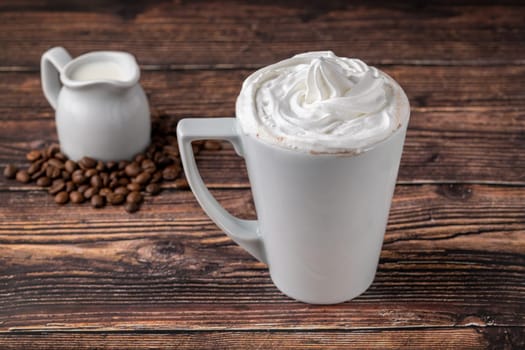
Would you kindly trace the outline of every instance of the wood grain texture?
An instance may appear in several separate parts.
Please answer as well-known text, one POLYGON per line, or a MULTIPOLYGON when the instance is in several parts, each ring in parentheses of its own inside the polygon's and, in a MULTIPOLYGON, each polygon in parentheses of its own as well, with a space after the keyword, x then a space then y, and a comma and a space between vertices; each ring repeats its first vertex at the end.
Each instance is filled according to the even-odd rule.
POLYGON ((303 51, 332 49, 340 55, 361 58, 373 64, 465 64, 474 65, 499 64, 523 64, 525 55, 525 12, 523 3, 515 2, 513 6, 506 6, 473 2, 431 3, 416 1, 398 3, 384 2, 308 1, 273 1, 261 2, 223 1, 219 2, 205 1, 194 2, 146 1, 123 2, 92 1, 88 3, 61 1, 52 4, 9 0, 0 4, 0 20, 3 29, 0 33, 0 66, 21 69, 37 69, 41 53, 49 47, 60 45, 67 47, 73 54, 100 49, 126 50, 135 53, 142 64, 153 67, 176 67, 180 68, 203 67, 247 67, 262 66, 303 51))
MULTIPOLYGON (((525 254, 525 189, 512 187, 427 185, 397 187, 376 281, 368 291, 351 302, 334 306, 315 306, 294 302, 280 293, 271 283, 265 265, 256 261, 224 235, 204 214, 189 192, 168 191, 145 204, 143 210, 131 217, 118 207, 101 211, 69 205, 58 211, 47 195, 40 192, 29 193, 23 201, 15 191, 0 192, 1 202, 9 204, 2 214, 0 233, 0 331, 63 330, 115 331, 120 330, 241 330, 281 329, 286 330, 330 329, 341 330, 367 328, 415 327, 522 326, 525 320, 525 254)), ((214 194, 224 206, 234 214, 247 218, 255 217, 248 190, 215 190, 214 194)))
MULTIPOLYGON (((525 67, 420 67, 392 66, 386 68, 387 72, 402 83, 410 97, 413 110, 406 141, 399 177, 401 183, 461 182, 480 183, 525 184, 525 116, 522 105, 525 100, 525 93, 520 84, 525 78, 525 67), (491 94, 487 94, 487 82, 490 82, 491 94), (427 81, 429 74, 433 76, 432 82, 427 81)), ((146 72, 142 79, 152 105, 158 110, 168 115, 174 125, 178 119, 185 117, 226 117, 234 115, 235 99, 242 81, 251 71, 244 70, 215 71, 211 70, 194 71, 146 72)), ((53 111, 42 95, 38 73, 0 73, 0 116, 3 132, 0 138, 0 168, 9 162, 21 163, 26 152, 31 148, 56 139, 53 111)), ((223 151, 202 153, 200 165, 203 175, 211 187, 247 187, 248 183, 243 161, 235 155, 230 146, 223 151)), ((8 185, 0 178, 0 188, 8 185)))
POLYGON ((281 331, 267 330, 249 333, 236 331, 214 332, 205 331, 199 332, 165 332, 150 333, 146 332, 128 333, 68 333, 30 334, 24 333, 0 334, 0 342, 5 350, 24 348, 37 350, 50 349, 56 350, 65 349, 93 349, 93 344, 105 349, 122 349, 122 344, 126 344, 126 349, 199 349, 222 350, 293 349, 315 349, 324 350, 348 348, 355 349, 404 349, 408 350, 433 349, 477 350, 494 349, 503 350, 524 348, 525 344, 522 336, 524 329, 520 327, 483 328, 470 327, 461 329, 451 328, 427 329, 400 329, 373 331, 368 330, 342 331, 281 331))
MULTIPOLYGON (((448 66, 433 67, 396 65, 397 66, 378 66, 394 78, 402 85, 410 100, 411 106, 416 109, 445 108, 457 110, 472 108, 506 108, 523 111, 525 104, 525 93, 521 87, 525 74, 525 66, 486 67, 448 66)), ((141 81, 148 95, 152 106, 168 113, 183 116, 232 116, 235 111, 235 100, 240 90, 243 80, 255 70, 232 70, 148 71, 142 73, 141 81)), ((45 112, 50 113, 51 109, 43 96, 39 72, 0 72, 0 104, 6 113, 10 107, 14 112, 18 109, 35 110, 39 113, 45 112)), ((34 113, 27 114, 21 113, 17 116, 2 115, 2 117, 16 120, 30 118, 34 118, 34 113)))
MULTIPOLYGON (((525 348, 525 47, 525 6, 522 2, 473 0, 420 2, 348 1, 145 1, 57 1, 7 0, 0 2, 0 168, 11 162, 21 166, 27 150, 56 140, 53 112, 42 95, 38 72, 40 56, 47 49, 61 44, 75 56, 91 50, 126 50, 135 54, 142 67, 142 81, 153 107, 172 125, 182 117, 233 117, 234 103, 243 80, 255 69, 302 51, 331 49, 341 56, 358 57, 386 71, 406 89, 413 110, 376 280, 369 290, 355 300, 335 306, 314 306, 296 302, 282 295, 272 284, 266 266, 254 260, 220 231, 203 213, 190 191, 179 191, 167 182, 160 197, 148 198, 140 211, 131 216, 118 206, 96 211, 86 205, 58 207, 45 191, 0 178, 0 349, 150 349, 154 348, 201 349, 521 349, 525 348)), ((218 152, 203 151, 198 157, 199 168, 215 196, 232 213, 246 219, 256 217, 244 163, 228 146, 218 152)))

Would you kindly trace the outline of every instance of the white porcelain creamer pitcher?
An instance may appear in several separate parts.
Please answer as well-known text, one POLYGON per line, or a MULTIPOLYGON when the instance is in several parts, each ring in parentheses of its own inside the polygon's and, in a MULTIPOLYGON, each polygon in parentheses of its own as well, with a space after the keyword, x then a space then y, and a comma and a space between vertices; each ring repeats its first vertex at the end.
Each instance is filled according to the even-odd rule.
POLYGON ((41 75, 43 92, 50 104, 56 111, 56 124, 61 151, 74 161, 86 156, 105 161, 129 159, 146 148, 150 141, 150 115, 148 102, 145 94, 139 83, 140 70, 134 57, 130 53, 111 51, 100 51, 88 53, 73 59, 63 47, 56 47, 45 52, 41 59, 41 75))

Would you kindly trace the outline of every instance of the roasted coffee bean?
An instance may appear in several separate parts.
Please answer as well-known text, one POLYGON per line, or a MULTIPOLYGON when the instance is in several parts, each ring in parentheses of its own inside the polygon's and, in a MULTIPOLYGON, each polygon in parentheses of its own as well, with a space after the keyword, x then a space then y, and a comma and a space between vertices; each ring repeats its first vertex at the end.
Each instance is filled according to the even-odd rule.
POLYGON ((134 161, 140 164, 146 157, 145 156, 143 153, 141 153, 137 154, 134 158, 134 161))
POLYGON ((92 187, 88 187, 83 193, 84 197, 87 199, 89 199, 93 197, 93 196, 98 194, 98 188, 92 187))
POLYGON ((134 177, 138 175, 141 171, 141 169, 138 162, 133 162, 126 166, 125 171, 126 175, 130 177, 134 177))
POLYGON ((99 190, 99 195, 106 197, 107 196, 111 194, 112 194, 112 192, 110 188, 105 187, 99 190))
POLYGON ((46 176, 51 177, 52 171, 53 173, 53 168, 49 166, 46 168, 46 176))
POLYGON ((46 152, 46 157, 49 158, 53 157, 54 155, 55 154, 60 151, 60 146, 57 144, 52 144, 46 149, 45 154, 46 152))
POLYGON ((127 184, 127 189, 130 191, 140 191, 142 187, 140 184, 134 182, 127 184))
POLYGON ((157 183, 161 181, 163 177, 162 171, 156 171, 152 176, 150 180, 150 183, 157 183))
POLYGON ((104 171, 105 169, 106 171, 106 167, 104 163, 105 162, 100 161, 98 161, 96 166, 96 170, 100 172, 104 171))
POLYGON ((72 173, 78 168, 77 163, 71 160, 67 160, 64 165, 66 171, 69 171, 67 172, 72 173))
POLYGON ((67 180, 65 181, 71 180, 71 173, 67 172, 66 170, 62 170, 61 175, 62 179, 67 180))
POLYGON ((83 157, 78 163, 79 167, 83 169, 88 169, 93 168, 97 165, 97 161, 90 157, 83 157))
POLYGON ((62 173, 61 170, 52 166, 48 166, 48 167, 46 170, 46 175, 52 178, 52 179, 56 179, 60 177, 61 177, 62 173), (48 172, 49 169, 49 174, 48 172))
POLYGON ((61 170, 64 169, 64 164, 61 160, 53 158, 51 159, 49 159, 48 162, 49 165, 61 170))
POLYGON ((54 154, 54 158, 55 158, 64 162, 67 161, 68 158, 62 153, 60 152, 58 152, 54 154))
POLYGON ((78 186, 77 191, 81 193, 84 193, 89 187, 90 189, 89 185, 85 184, 78 186))
POLYGON ((68 181, 66 182, 65 191, 69 193, 75 190, 76 186, 75 185, 72 181, 68 181))
POLYGON ((106 168, 106 169, 111 171, 117 168, 117 163, 113 161, 110 161, 105 164, 106 168))
POLYGON ((51 166, 46 169, 46 176, 50 177, 52 179, 56 179, 61 178, 61 173, 60 169, 55 168, 51 166))
POLYGON ((16 176, 18 170, 16 166, 12 164, 9 164, 5 167, 3 175, 8 179, 14 179, 16 176))
POLYGON ((92 168, 85 170, 84 175, 88 178, 92 178, 90 177, 94 176, 98 174, 98 172, 95 168, 92 168))
POLYGON ((147 185, 145 189, 146 192, 152 195, 157 195, 161 190, 161 188, 159 184, 153 183, 151 183, 147 185))
POLYGON ((128 194, 126 198, 126 202, 131 203, 139 203, 142 201, 142 197, 141 193, 137 191, 133 191, 128 194))
POLYGON ((148 169, 144 169, 144 172, 146 172, 150 174, 151 177, 156 171, 156 169, 154 168, 150 168, 148 169))
POLYGON ((189 185, 186 179, 184 178, 179 178, 175 180, 173 184, 175 189, 189 189, 189 185))
POLYGON ((36 183, 38 186, 45 187, 49 186, 51 183, 51 179, 49 177, 45 176, 43 177, 41 177, 36 180, 36 183))
POLYGON ((108 187, 112 188, 110 189, 114 189, 119 186, 118 182, 118 179, 112 179, 114 180, 110 180, 108 187))
POLYGON ((25 170, 20 170, 16 173, 15 177, 17 181, 23 183, 27 183, 31 180, 29 175, 27 171, 25 170))
POLYGON ((173 165, 165 168, 162 173, 163 179, 168 181, 175 180, 179 174, 180 172, 180 168, 174 165, 173 165))
POLYGON ((124 206, 125 210, 129 213, 134 213, 138 211, 140 207, 139 203, 134 203, 126 202, 124 206))
POLYGON ((68 202, 69 200, 69 194, 66 192, 64 191, 57 193, 54 199, 57 204, 64 204, 68 202))
POLYGON ((148 171, 152 170, 153 172, 156 170, 156 166, 154 162, 150 159, 144 159, 141 164, 141 168, 146 171, 148 171))
POLYGON ((91 198, 91 204, 93 208, 102 208, 105 204, 105 198, 99 195, 93 195, 91 198))
POLYGON ((91 186, 101 188, 103 186, 103 182, 101 177, 98 174, 91 177, 90 182, 91 186))
POLYGON ((135 182, 141 185, 144 185, 150 181, 151 175, 150 174, 146 172, 141 172, 134 180, 135 182))
POLYGON ((221 150, 222 148, 222 146, 220 142, 211 140, 208 140, 204 142, 203 148, 206 150, 221 150))
POLYGON ((72 181, 76 184, 78 185, 83 183, 86 181, 86 177, 83 172, 83 171, 79 169, 80 170, 75 170, 72 175, 72 181))
POLYGON ((179 155, 179 150, 177 146, 171 145, 167 145, 163 147, 163 152, 167 155, 173 157, 178 157, 179 155))
POLYGON ((43 161, 39 160, 41 161, 37 161, 31 164, 27 170, 27 172, 30 176, 31 175, 39 171, 41 168, 43 161))
POLYGON ((129 179, 125 178, 119 178, 118 181, 118 185, 121 186, 127 186, 129 183, 129 179))
POLYGON ((74 191, 69 194, 71 202, 75 204, 79 204, 84 202, 85 198, 84 198, 83 194, 77 191, 74 191))
POLYGON ((152 158, 153 158, 154 162, 158 164, 160 163, 159 161, 162 157, 166 157, 161 153, 163 152, 158 151, 156 152, 155 152, 152 158))
POLYGON ((102 183, 104 187, 108 187, 110 180, 109 175, 106 173, 101 173, 100 176, 102 180, 102 183))
POLYGON ((26 154, 26 158, 28 161, 33 162, 41 158, 42 154, 39 150, 33 150, 26 154))
POLYGON ((33 180, 37 180, 39 178, 43 176, 45 176, 45 174, 46 170, 41 168, 40 170, 31 175, 31 179, 33 180))
POLYGON ((196 144, 192 144, 192 147, 193 153, 198 154, 200 152, 201 148, 201 146, 196 144))
POLYGON ((48 191, 48 192, 53 195, 58 193, 59 192, 64 190, 66 185, 65 184, 64 180, 60 179, 56 179, 58 180, 54 180, 51 184, 51 186, 48 191))
POLYGON ((118 162, 118 169, 120 170, 124 170, 129 163, 128 161, 123 160, 118 162))
POLYGON ((29 168, 25 170, 30 177, 30 178, 34 179, 39 177, 45 174, 46 170, 42 172, 41 168, 39 166, 35 166, 35 164, 32 164, 29 168), (35 175, 36 174, 38 175, 35 175), (33 177, 34 176, 36 177, 33 177))
POLYGON ((66 185, 64 184, 67 182, 62 179, 54 179, 56 180, 52 180, 52 185, 57 185, 62 184, 66 185))
POLYGON ((106 196, 106 197, 109 203, 113 205, 118 205, 122 204, 125 201, 126 197, 122 194, 116 193, 112 193, 106 196))
POLYGON ((123 194, 124 196, 128 195, 129 191, 126 187, 122 186, 115 188, 114 193, 116 193, 123 194))

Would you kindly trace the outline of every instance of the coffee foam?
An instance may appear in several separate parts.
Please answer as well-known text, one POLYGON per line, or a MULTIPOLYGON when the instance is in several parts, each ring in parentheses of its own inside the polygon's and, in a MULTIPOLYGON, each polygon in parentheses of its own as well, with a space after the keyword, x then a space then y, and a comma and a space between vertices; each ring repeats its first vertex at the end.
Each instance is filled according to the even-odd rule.
POLYGON ((357 59, 342 58, 329 51, 303 53, 261 69, 250 75, 244 82, 236 104, 236 114, 242 132, 259 138, 264 141, 291 149, 317 153, 359 152, 386 138, 408 120, 408 99, 399 85, 389 76, 357 59))

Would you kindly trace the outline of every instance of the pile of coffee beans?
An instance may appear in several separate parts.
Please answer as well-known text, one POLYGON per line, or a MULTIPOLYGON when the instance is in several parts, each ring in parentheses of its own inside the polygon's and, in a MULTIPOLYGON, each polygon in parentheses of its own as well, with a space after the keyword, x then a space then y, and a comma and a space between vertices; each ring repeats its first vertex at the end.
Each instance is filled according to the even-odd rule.
MULTIPOLYGON (((117 206, 122 204, 128 213, 136 212, 140 207, 145 197, 158 195, 161 191, 161 183, 167 181, 174 181, 174 188, 187 189, 188 185, 183 175, 176 139, 170 132, 175 130, 175 124, 168 128, 163 124, 156 121, 152 126, 152 142, 144 152, 137 154, 131 161, 105 162, 87 157, 83 158, 77 162, 68 159, 60 150, 59 145, 53 144, 42 149, 31 150, 25 157, 30 164, 26 169, 19 169, 11 163, 4 168, 4 176, 9 179, 15 179, 24 184, 33 183, 47 190, 57 204, 63 205, 67 203, 78 204, 89 202, 93 208, 101 208, 107 205, 117 206)), ((221 143, 216 141, 193 142, 194 153, 199 153, 201 149, 216 150, 221 149, 221 143)))

